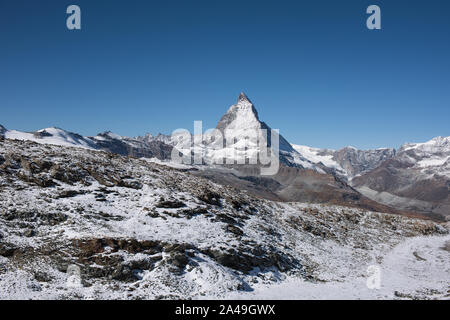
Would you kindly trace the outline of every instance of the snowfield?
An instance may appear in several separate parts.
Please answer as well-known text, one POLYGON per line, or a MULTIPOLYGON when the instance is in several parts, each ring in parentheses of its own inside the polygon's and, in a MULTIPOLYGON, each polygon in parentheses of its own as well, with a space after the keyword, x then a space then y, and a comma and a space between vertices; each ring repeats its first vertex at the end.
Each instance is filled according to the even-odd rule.
POLYGON ((447 225, 348 207, 302 203, 282 203, 255 198, 240 190, 225 187, 191 174, 195 168, 166 166, 161 163, 82 148, 72 148, 7 139, 0 142, 0 299, 336 299, 448 299, 450 278, 449 230, 447 225), (367 289, 367 266, 378 265, 381 271, 381 286, 379 290, 367 289))
MULTIPOLYGON (((317 284, 306 281, 302 279, 289 277, 280 284, 254 286, 254 292, 238 293, 230 293, 225 299, 244 299, 249 300, 256 299, 283 300, 308 300, 313 299, 352 300, 361 299, 365 300, 384 299, 449 299, 450 279, 449 252, 442 250, 450 240, 448 236, 440 237, 416 237, 405 241, 384 253, 374 265, 380 268, 380 288, 369 288, 367 284, 369 263, 361 265, 357 273, 352 275, 352 269, 348 269, 349 273, 344 280, 317 284)), ((345 267, 337 264, 335 267, 340 268, 345 267)))
POLYGON ((336 171, 336 173, 342 176, 347 176, 348 174, 341 166, 339 163, 333 160, 333 156, 334 150, 330 150, 314 148, 308 146, 296 145, 292 145, 295 150, 305 158, 311 162, 315 164, 321 163, 325 166, 336 171))
POLYGON ((90 149, 94 149, 94 141, 88 138, 77 135, 58 128, 48 128, 40 130, 35 133, 30 133, 13 130, 7 131, 5 133, 5 138, 10 139, 17 140, 32 141, 37 143, 46 144, 65 146, 72 147, 77 147, 90 149))

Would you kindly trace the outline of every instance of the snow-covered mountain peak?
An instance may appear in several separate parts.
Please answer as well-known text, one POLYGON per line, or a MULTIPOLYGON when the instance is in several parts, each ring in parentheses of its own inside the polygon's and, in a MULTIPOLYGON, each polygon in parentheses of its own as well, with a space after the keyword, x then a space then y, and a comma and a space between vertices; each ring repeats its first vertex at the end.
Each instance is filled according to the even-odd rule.
POLYGON ((240 104, 253 105, 253 104, 246 94, 243 92, 241 92, 238 98, 237 103, 240 104))
POLYGON ((450 136, 446 137, 439 136, 430 140, 428 143, 433 143, 439 145, 446 145, 450 144, 450 136))
POLYGON ((101 139, 107 138, 117 140, 121 140, 125 137, 123 137, 110 131, 105 131, 107 132, 100 133, 94 138, 96 139, 103 140, 101 139))
POLYGON ((48 128, 42 129, 35 132, 35 136, 40 137, 57 137, 61 138, 66 139, 69 137, 76 137, 81 138, 83 137, 75 133, 69 132, 63 129, 55 127, 50 127, 48 128))
POLYGON ((145 136, 139 136, 134 138, 134 140, 142 141, 146 143, 150 143, 155 142, 155 141, 164 143, 168 145, 172 145, 172 138, 171 136, 159 133, 157 135, 153 135, 149 133, 146 133, 145 136))
POLYGON ((420 153, 443 153, 450 152, 450 137, 443 137, 439 136, 432 139, 426 142, 422 143, 407 143, 401 146, 399 152, 405 152, 409 150, 413 150, 420 153))
POLYGON ((41 129, 35 132, 53 131, 66 131, 62 129, 54 126, 51 127, 46 128, 42 129, 41 129))
POLYGON ((241 93, 238 98, 236 104, 231 106, 219 122, 216 128, 222 131, 226 129, 234 130, 243 129, 261 129, 262 125, 259 119, 258 113, 252 102, 250 100, 245 94, 246 93, 241 93))
POLYGON ((407 164, 413 168, 419 169, 428 175, 437 174, 450 177, 450 137, 437 137, 423 143, 405 143, 399 150, 397 159, 402 162, 407 164))
POLYGON ((84 137, 78 134, 74 133, 58 128, 54 127, 50 127, 33 132, 23 132, 15 130, 9 130, 5 132, 4 136, 8 139, 12 139, 28 141, 33 141, 37 143, 67 146, 81 147, 83 148, 94 149, 94 143, 91 138, 84 137))
POLYGON ((425 144, 430 145, 432 145, 437 148, 443 149, 446 151, 450 151, 450 136, 448 137, 443 137, 439 136, 439 137, 434 138, 425 144))
POLYGON ((225 140, 227 142, 230 134, 235 141, 233 146, 238 147, 242 147, 244 140, 247 144, 246 149, 249 153, 254 153, 261 149, 260 141, 257 142, 257 138, 261 132, 266 139, 267 147, 272 148, 272 133, 279 138, 279 143, 280 161, 285 164, 292 166, 299 166, 305 168, 316 168, 313 164, 301 156, 283 136, 278 134, 274 131, 264 122, 259 119, 258 113, 254 105, 243 91, 239 96, 236 104, 231 106, 219 122, 216 128, 226 135, 225 140))

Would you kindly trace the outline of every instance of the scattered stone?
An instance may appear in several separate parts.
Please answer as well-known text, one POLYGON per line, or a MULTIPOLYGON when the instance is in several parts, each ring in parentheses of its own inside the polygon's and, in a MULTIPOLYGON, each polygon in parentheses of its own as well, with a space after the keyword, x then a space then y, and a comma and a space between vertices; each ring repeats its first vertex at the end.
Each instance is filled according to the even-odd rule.
POLYGON ((221 199, 220 195, 214 192, 208 190, 204 190, 198 197, 198 199, 208 204, 217 206, 221 206, 221 199))
POLYGON ((19 251, 19 248, 11 244, 5 243, 0 243, 0 256, 7 257, 7 258, 11 257, 15 255, 15 253, 19 251))
POLYGON ((31 237, 35 236, 35 231, 32 229, 28 229, 24 232, 24 236, 27 237, 31 237))
POLYGON ((53 278, 49 275, 46 273, 40 271, 36 271, 34 274, 34 277, 36 281, 41 282, 48 282, 52 281, 53 278))
POLYGON ((239 228, 233 225, 227 225, 226 230, 228 232, 230 232, 240 237, 241 236, 245 233, 239 228))
POLYGON ((134 189, 138 190, 143 188, 143 184, 131 178, 124 178, 126 179, 121 179, 117 182, 117 186, 122 187, 134 189))
POLYGON ((165 200, 162 198, 155 206, 158 208, 179 208, 186 207, 185 203, 181 202, 182 201, 176 200, 171 201, 169 200, 165 200))
POLYGON ((82 195, 86 193, 86 191, 80 190, 65 190, 61 192, 57 195, 57 198, 69 198, 74 197, 80 195, 82 195))
POLYGON ((417 251, 414 251, 413 254, 418 261, 427 261, 427 260, 419 255, 417 251))
POLYGON ((401 298, 413 299, 414 297, 410 294, 403 293, 398 291, 395 291, 394 294, 394 296, 401 298))

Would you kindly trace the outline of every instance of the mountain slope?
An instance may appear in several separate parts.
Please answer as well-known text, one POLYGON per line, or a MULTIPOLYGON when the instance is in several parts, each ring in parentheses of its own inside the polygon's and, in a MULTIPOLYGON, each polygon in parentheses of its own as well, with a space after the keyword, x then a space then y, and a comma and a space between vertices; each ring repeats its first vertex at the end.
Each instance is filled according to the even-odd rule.
POLYGON ((189 133, 178 133, 171 137, 163 135, 154 136, 148 135, 137 139, 144 141, 161 141, 172 146, 182 154, 190 158, 192 163, 197 158, 196 164, 219 165, 230 165, 255 164, 263 166, 261 159, 263 155, 270 157, 275 146, 272 142, 272 135, 278 139, 279 162, 284 165, 301 168, 306 168, 323 172, 320 168, 301 156, 285 138, 259 119, 257 110, 245 93, 241 93, 237 99, 237 103, 231 106, 219 121, 214 132, 205 132, 200 135, 193 135, 189 133), (190 156, 195 153, 194 159, 190 156))
POLYGON ((155 140, 146 141, 141 139, 134 139, 120 136, 110 132, 101 133, 94 137, 86 137, 58 128, 51 127, 34 132, 24 132, 13 130, 7 131, 5 128, 3 136, 7 139, 27 141, 31 141, 42 144, 46 144, 81 148, 111 152, 122 155, 151 158, 155 157, 159 159, 166 159, 170 158, 172 147, 161 141, 155 140))
POLYGON ((335 173, 339 177, 345 178, 349 177, 350 173, 345 170, 334 158, 335 151, 334 150, 314 148, 312 147, 300 145, 292 145, 295 150, 311 162, 323 168, 327 171, 331 173, 335 173))
MULTIPOLYGON (((226 146, 237 149, 241 148, 242 141, 247 139, 246 151, 250 154, 260 151, 261 145, 258 146, 255 132, 261 132, 266 141, 266 146, 270 148, 273 147, 271 139, 272 129, 264 122, 260 121, 257 110, 245 93, 241 93, 238 98, 236 104, 230 107, 226 113, 222 117, 215 128, 223 133, 226 141, 226 132, 231 132, 236 141, 226 146), (265 130, 265 135, 263 130, 265 130)), ((317 170, 313 163, 302 157, 282 135, 276 134, 279 139, 279 154, 280 162, 285 165, 317 170)))
POLYGON ((65 146, 69 146, 85 148, 94 149, 95 147, 95 142, 91 139, 83 137, 75 133, 73 133, 57 128, 47 128, 32 133, 22 132, 14 130, 7 131, 5 134, 5 138, 10 139, 31 141, 44 144, 51 144, 65 146))
POLYGON ((141 158, 147 158, 170 159, 172 147, 160 141, 151 139, 152 140, 146 140, 134 138, 123 137, 110 132, 104 132, 92 138, 95 143, 95 149, 111 152, 121 155, 126 155, 141 158))
MULTIPOLYGON (((388 269, 386 276, 402 271, 401 283, 384 289, 382 299, 394 298, 399 286, 405 296, 424 298, 445 298, 447 287, 449 252, 441 249, 450 238, 446 229, 436 223, 345 207, 296 203, 279 203, 255 198, 240 190, 225 188, 184 170, 178 170, 146 161, 88 149, 39 144, 28 141, 5 140, 0 143, 0 299, 202 299, 206 297, 221 299, 230 295, 245 296, 262 286, 284 285, 286 280, 300 281, 322 293, 319 297, 326 298, 330 287, 339 288, 345 284, 352 287, 365 298, 367 266, 383 263, 385 256, 389 267, 392 251, 409 244, 409 240, 431 239, 435 245, 415 254, 426 257, 427 261, 416 261, 411 252, 402 258, 416 268, 388 269), (442 270, 434 277, 429 277, 428 270, 442 270), (413 279, 426 278, 426 284, 413 279)), ((289 291, 284 298, 302 297, 289 291)))
POLYGON ((392 158, 395 154, 395 150, 387 148, 371 150, 361 150, 351 147, 346 147, 337 151, 335 150, 312 148, 307 146, 293 145, 294 149, 296 150, 304 157, 317 165, 322 164, 322 167, 325 171, 333 173, 342 178, 349 181, 356 176, 374 169, 386 160, 392 158))
POLYGON ((377 168, 353 179, 352 183, 360 192, 377 201, 394 205, 400 208, 445 216, 450 216, 450 137, 445 138, 439 137, 424 143, 405 144, 398 151, 394 157, 386 161, 377 168))

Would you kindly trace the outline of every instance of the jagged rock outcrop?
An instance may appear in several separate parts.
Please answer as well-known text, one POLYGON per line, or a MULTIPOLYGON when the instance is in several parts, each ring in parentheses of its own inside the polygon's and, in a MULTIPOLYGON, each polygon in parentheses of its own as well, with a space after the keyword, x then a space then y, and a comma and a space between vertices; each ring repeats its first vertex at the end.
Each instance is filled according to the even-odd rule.
POLYGON ((360 150, 353 147, 346 147, 339 150, 321 149, 298 145, 294 145, 294 148, 303 156, 320 167, 327 172, 332 173, 345 180, 349 181, 356 176, 376 168, 382 163, 395 155, 395 149, 386 148, 371 150, 360 150))
POLYGON ((118 154, 140 158, 147 158, 170 159, 172 147, 161 141, 152 139, 143 140, 124 137, 119 136, 110 132, 105 132, 92 138, 95 143, 95 149, 102 150, 118 154))
POLYGON ((336 151, 333 155, 333 160, 337 162, 344 170, 347 174, 350 179, 365 172, 367 172, 379 166, 383 162, 391 158, 395 155, 395 150, 391 148, 378 149, 372 150, 361 150, 351 147, 347 147, 336 151))

